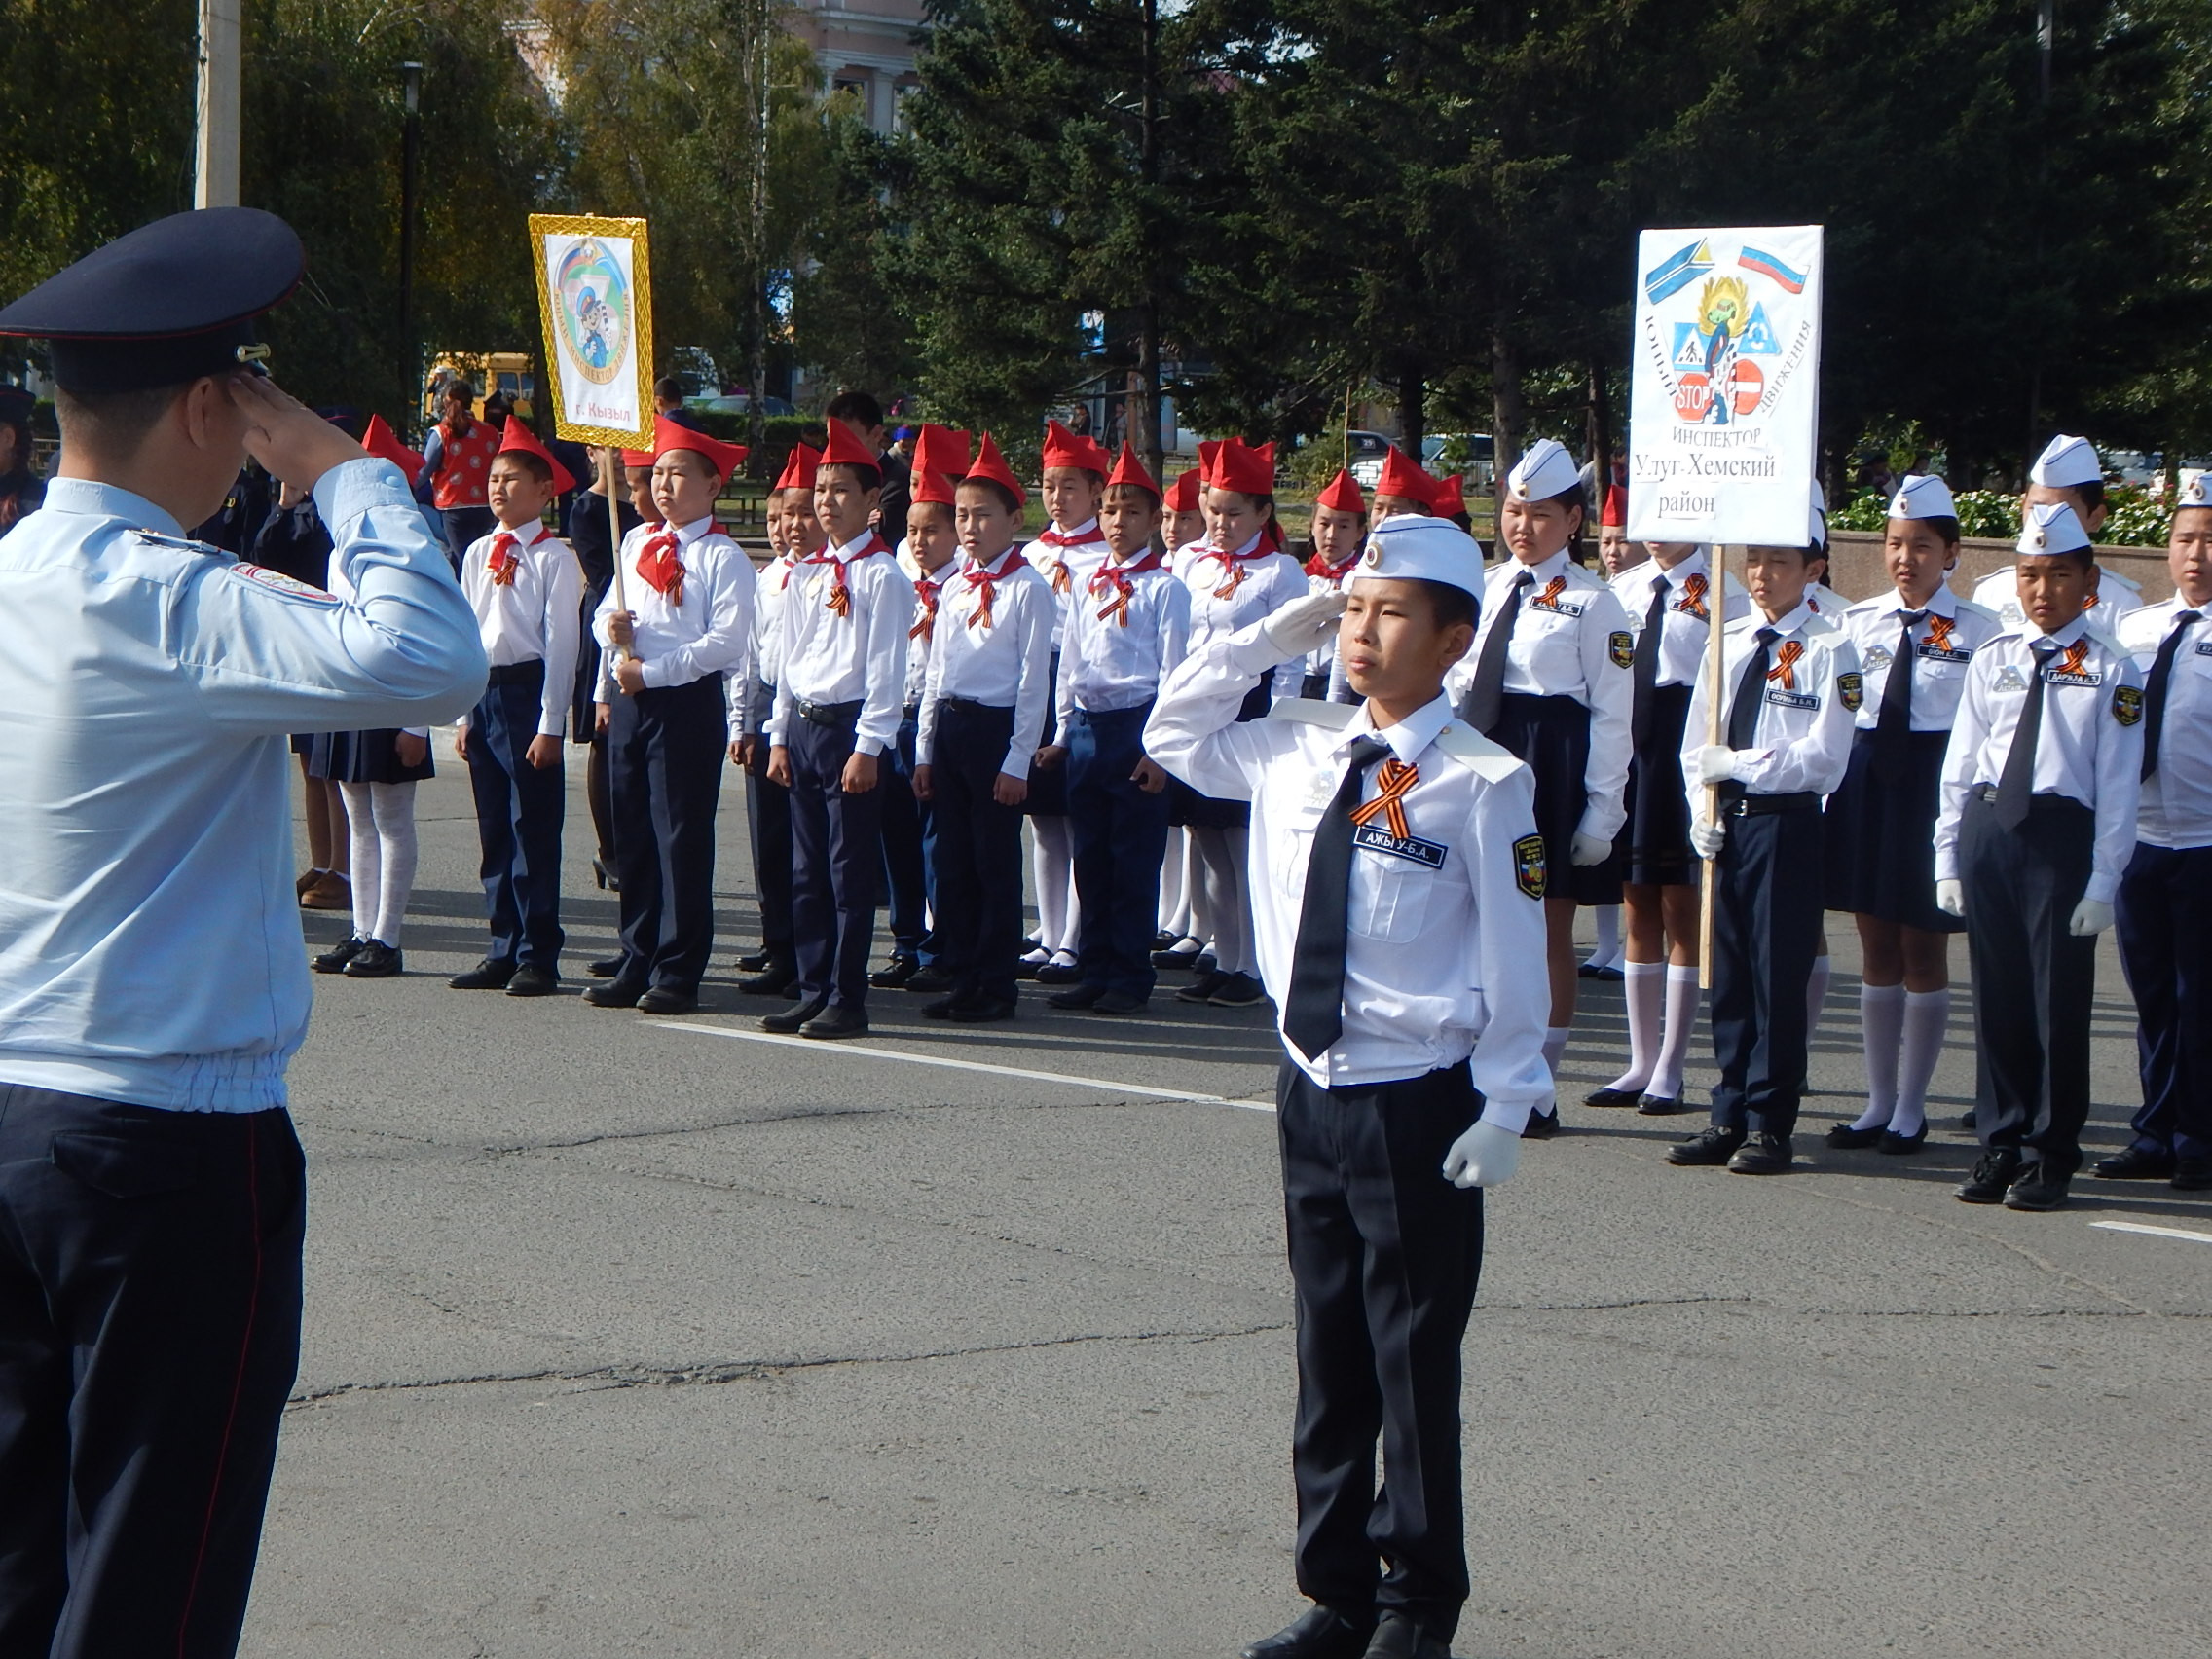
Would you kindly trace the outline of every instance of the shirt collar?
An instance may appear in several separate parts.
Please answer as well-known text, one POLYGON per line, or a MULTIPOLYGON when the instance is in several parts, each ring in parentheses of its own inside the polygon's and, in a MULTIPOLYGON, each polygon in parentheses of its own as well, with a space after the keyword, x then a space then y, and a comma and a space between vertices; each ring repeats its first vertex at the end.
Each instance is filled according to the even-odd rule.
POLYGON ((1563 574, 1571 561, 1567 550, 1564 548, 1533 566, 1524 564, 1509 552, 1498 569, 1504 573, 1503 579, 1509 584, 1524 571, 1529 572, 1536 584, 1541 585, 1563 574))
POLYGON ((45 510, 120 519, 138 529, 172 537, 183 535, 182 528, 168 512, 144 498, 116 486, 81 478, 65 477, 49 480, 44 498, 45 510))
POLYGON ((2078 642, 2088 630, 2088 615, 2085 609, 2083 614, 2055 632, 2046 635, 2038 630, 2031 621, 2024 622, 2020 636, 2031 648, 2038 644, 2046 642, 2058 646, 2068 646, 2078 642))
POLYGON ((1430 746, 1454 717, 1451 700, 1440 692, 1439 696, 1391 727, 1378 728, 1374 723, 1371 705, 1363 705, 1354 720, 1346 728, 1332 753, 1341 756, 1357 740, 1374 739, 1386 744, 1400 763, 1411 764, 1430 746))
POLYGON ((1095 540, 1102 539, 1098 535, 1098 522, 1095 515, 1078 525, 1061 531, 1056 525, 1052 527, 1056 534, 1071 540, 1095 540))
POLYGON ((1253 557, 1260 545, 1264 533, 1256 533, 1244 544, 1231 552, 1214 547, 1209 540, 1206 544, 1205 553, 1225 563, 1253 557))
POLYGON ((1706 553, 1702 545, 1672 567, 1659 568, 1656 560, 1647 561, 1657 570, 1656 581, 1671 587, 1679 587, 1691 576, 1704 576, 1708 574, 1706 553))
POLYGON ((1022 557, 1022 548, 1017 544, 1011 544, 994 562, 986 563, 965 554, 961 556, 967 568, 980 571, 994 578, 1006 575, 1014 562, 1022 557))
POLYGON ((1811 591, 1809 587, 1806 596, 1798 606, 1779 619, 1769 621, 1754 608, 1749 619, 1751 625, 1751 631, 1754 636, 1759 630, 1772 629, 1779 637, 1801 631, 1818 614, 1811 604, 1811 591))
POLYGON ((878 535, 872 525, 852 541, 841 545, 834 545, 825 549, 825 556, 847 562, 856 560, 869 551, 869 543, 878 535))
POLYGON ((1901 615, 1916 609, 1937 616, 1951 617, 1957 614, 1956 597, 1945 582, 1940 583, 1924 606, 1916 608, 1907 605, 1894 585, 1883 598, 1882 615, 1901 615))
POLYGON ((680 545, 688 546, 707 535, 715 532, 716 526, 712 513, 682 526, 674 527, 680 545))

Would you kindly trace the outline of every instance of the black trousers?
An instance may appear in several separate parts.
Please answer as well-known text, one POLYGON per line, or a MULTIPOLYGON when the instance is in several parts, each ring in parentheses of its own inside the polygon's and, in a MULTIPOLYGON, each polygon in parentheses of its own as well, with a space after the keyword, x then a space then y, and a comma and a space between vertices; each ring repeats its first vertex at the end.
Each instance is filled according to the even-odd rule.
POLYGON ((1451 1144, 1480 1116, 1483 1103, 1464 1063, 1405 1081, 1327 1090, 1285 1060, 1276 1089, 1289 1255, 1296 1298, 1299 1384, 1293 1458, 1298 1503, 1296 1571, 1303 1594, 1356 1618, 1378 1608, 1402 1611, 1440 1637, 1450 1638, 1468 1593, 1460 1458, 1461 1345, 1477 1288, 1482 1252, 1483 1194, 1447 1183, 1440 1168, 1451 1144), (1385 1477, 1378 1486, 1378 1443, 1385 1477))
POLYGON ((747 768, 747 807, 756 887, 760 903, 762 950, 782 963, 796 961, 793 915, 793 848, 790 788, 769 781, 766 775, 769 747, 764 739, 755 744, 753 763, 747 768))
POLYGON ((1142 735, 1152 703, 1127 710, 1092 713, 1077 710, 1071 715, 1067 789, 1073 839, 1073 870, 1080 909, 1079 970, 1083 983, 1144 998, 1149 996, 1158 977, 1150 960, 1158 920, 1159 885, 1169 825, 1166 793, 1147 793, 1130 777, 1143 756, 1142 735))
POLYGON ((0 1086, 0 1654, 35 1659, 224 1659, 235 1652, 249 1592, 283 1408, 296 1372, 301 1319, 304 1163, 287 1113, 171 1113, 31 1088, 0 1086))
POLYGON ((881 825, 886 764, 880 755, 877 787, 862 793, 846 793, 841 783, 844 765, 854 752, 855 732, 850 721, 834 726, 820 725, 793 712, 787 739, 793 774, 791 805, 793 851, 793 919, 795 937, 799 1001, 865 1009, 870 949, 882 868, 881 825))
POLYGON ((544 670, 543 661, 493 671, 493 682, 470 717, 467 759, 482 850, 480 871, 491 928, 490 958, 502 962, 526 961, 555 972, 565 939, 559 916, 561 848, 566 797, 563 767, 536 768, 525 756, 539 725, 544 670))
POLYGON ((1757 810, 1759 797, 1751 797, 1751 808, 1739 815, 1725 804, 1727 833, 1716 866, 1710 1021, 1720 1078, 1714 1090, 1711 1120, 1716 1127, 1788 1136, 1793 1132, 1806 1078, 1809 1039, 1806 992, 1825 917, 1822 867, 1823 818, 1818 803, 1809 800, 1775 811, 1757 810))
POLYGON ((684 685, 615 694, 608 736, 624 963, 619 977, 687 993, 694 992, 713 949, 715 830, 727 723, 722 676, 711 675, 684 685))
POLYGON ((1986 1148, 2023 1150, 2057 1173, 2071 1175, 2081 1164, 2079 1139, 2088 1107, 2091 1004, 2094 992, 2096 940, 2069 934, 2070 918, 2085 892, 2093 855, 2094 815, 2089 807, 2053 793, 2034 796, 2027 819, 2011 832, 1997 825, 1993 805, 1971 793, 1962 813, 1958 848, 1966 907, 1977 1045, 1976 1132, 1986 1148))
POLYGON ((2122 879, 2116 908, 2120 957, 2136 1003, 2143 1104, 2131 1122, 2137 1149, 2184 1158, 2212 1158, 2212 847, 2171 849, 2139 843, 2122 879))
POLYGON ((895 952, 934 963, 935 953, 928 935, 930 913, 934 905, 934 813, 931 803, 919 801, 911 791, 918 730, 916 715, 910 712, 901 723, 895 744, 881 756, 887 775, 884 791, 882 831, 885 889, 888 896, 889 923, 895 952))
POLYGON ((937 929, 934 936, 938 967, 955 980, 955 992, 983 1000, 1014 1002, 1019 997, 1014 966, 1022 945, 1021 808, 999 805, 992 793, 1013 738, 1014 709, 940 703, 931 774, 935 834, 937 929))

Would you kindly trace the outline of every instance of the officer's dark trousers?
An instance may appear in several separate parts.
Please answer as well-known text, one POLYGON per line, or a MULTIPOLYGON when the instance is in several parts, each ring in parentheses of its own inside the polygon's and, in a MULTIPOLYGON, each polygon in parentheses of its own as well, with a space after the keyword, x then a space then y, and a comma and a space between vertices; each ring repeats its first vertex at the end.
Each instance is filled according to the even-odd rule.
POLYGON ((1169 826, 1166 792, 1145 793, 1130 776, 1143 757, 1142 733, 1152 703, 1128 710, 1092 713, 1077 710, 1070 717, 1067 796, 1074 842, 1073 866, 1081 918, 1079 968, 1082 983, 1144 998, 1153 990, 1157 976, 1150 959, 1157 928, 1159 882, 1169 826))
POLYGON ((561 846, 566 795, 563 767, 536 768, 525 756, 539 725, 544 665, 541 661, 492 670, 486 693, 470 717, 467 758, 482 849, 481 873, 491 929, 490 959, 505 962, 524 961, 556 973, 565 937, 559 920, 561 846))
POLYGON ((881 756, 887 774, 883 804, 884 877, 889 903, 889 923, 895 953, 934 962, 935 950, 928 938, 929 914, 934 904, 934 813, 930 803, 919 801, 911 791, 918 724, 915 712, 908 712, 900 727, 896 744, 881 756))
POLYGON ((1720 1079, 1714 1091, 1710 1121, 1719 1128, 1790 1136, 1797 1119, 1808 1060, 1806 988, 1817 953, 1824 914, 1823 820, 1817 795, 1745 796, 1740 813, 1731 802, 1723 805, 1726 835, 1716 868, 1710 1021, 1720 1079))
POLYGON ((938 967, 954 981, 954 994, 985 1001, 1017 1001, 1015 963, 1020 951, 1022 883, 1021 810, 997 803, 993 792, 1013 739, 1014 709, 940 700, 938 711, 933 758, 937 924, 934 940, 938 967))
POLYGON ((727 728, 722 678, 719 673, 681 686, 616 694, 610 714, 609 742, 624 964, 619 977, 686 993, 694 993, 712 951, 715 826, 727 728))
POLYGON ((795 962, 795 945, 792 915, 793 890, 793 852, 790 788, 769 781, 765 773, 770 750, 764 740, 756 744, 747 778, 748 818, 756 885, 760 902, 762 951, 781 963, 795 962))
POLYGON ((793 918, 799 1001, 859 1010, 866 1006, 868 954, 879 898, 883 783, 887 768, 880 755, 876 789, 847 794, 842 785, 843 766, 853 754, 859 704, 852 704, 834 724, 820 724, 794 710, 786 735, 793 774, 791 804, 793 850, 793 918))
POLYGON ((2122 880, 2116 908, 2120 957, 2136 1003, 2143 1104, 2132 1123, 2137 1149, 2183 1158, 2212 1158, 2212 847, 2170 849, 2139 843, 2122 880))
POLYGON ((1293 1456, 1298 1498, 1297 1577, 1303 1594, 1356 1618, 1376 1607, 1400 1610, 1441 1637, 1450 1637, 1468 1593, 1460 1462, 1461 1346, 1481 1269, 1482 1192, 1455 1188, 1440 1173, 1449 1146, 1479 1117, 1483 1102, 1464 1064, 1407 1080, 1326 1091, 1286 1060, 1278 1077, 1278 1112, 1289 1254, 1296 1297, 1299 1391, 1293 1456), (1378 1439, 1385 1477, 1377 1487, 1378 1439))
POLYGON ((2091 1004, 2097 940, 2069 934, 2071 916, 2085 893, 2093 853, 2094 814, 2087 806, 2055 794, 2037 794, 2017 830, 1999 827, 1992 805, 1971 793, 1963 809, 1958 847, 1967 919, 1977 1045, 1976 1130, 1985 1148, 2022 1150, 2057 1174, 2070 1175, 2081 1165, 2079 1138, 2088 1106, 2091 1004))
POLYGON ((164 1112, 36 1088, 0 1086, 0 1654, 29 1659, 215 1659, 235 1653, 249 1591, 281 1415, 298 1364, 305 1192, 302 1154, 286 1113, 164 1112))

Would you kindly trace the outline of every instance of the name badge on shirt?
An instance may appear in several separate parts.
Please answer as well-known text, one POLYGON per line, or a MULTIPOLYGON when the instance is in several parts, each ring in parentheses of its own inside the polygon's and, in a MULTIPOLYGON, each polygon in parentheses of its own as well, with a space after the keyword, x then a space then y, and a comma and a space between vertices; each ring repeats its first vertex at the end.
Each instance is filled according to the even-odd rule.
POLYGON ((2101 672, 2088 670, 2070 670, 2047 666, 2044 676, 2048 684, 2059 685, 2094 687, 2102 685, 2104 677, 2101 672))
POLYGON ((1586 598, 1564 593, 1548 599, 1541 596, 1532 597, 1529 603, 1531 609, 1546 611, 1571 618, 1579 618, 1583 613, 1588 602, 1586 598))
POLYGON ((1963 663, 1971 659, 1972 653, 1969 650, 1952 646, 1939 646, 1930 642, 1920 642, 1917 646, 1917 655, 1923 660, 1963 663))
POLYGON ((2194 648, 2194 654, 2203 657, 2212 657, 2212 640, 2205 640, 2196 644, 2194 648))
POLYGON ((1817 692, 1788 690, 1776 686, 1770 686, 1765 693, 1764 701, 1771 706, 1801 710, 1817 710, 1821 705, 1821 697, 1817 692))
POLYGON ((1358 827, 1354 833, 1354 845, 1359 848, 1419 863, 1432 869, 1442 868, 1448 849, 1441 844, 1416 837, 1397 837, 1382 825, 1371 824, 1358 827))

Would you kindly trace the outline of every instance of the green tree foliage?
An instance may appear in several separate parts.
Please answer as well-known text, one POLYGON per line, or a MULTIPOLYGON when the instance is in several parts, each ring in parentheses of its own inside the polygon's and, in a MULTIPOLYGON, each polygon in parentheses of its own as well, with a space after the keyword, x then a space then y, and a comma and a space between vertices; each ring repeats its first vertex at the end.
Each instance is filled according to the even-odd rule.
POLYGON ((806 366, 831 388, 882 389, 914 386, 922 369, 903 297, 892 279, 898 224, 885 183, 891 169, 891 141, 871 130, 850 95, 830 99, 822 126, 824 155, 818 209, 804 233, 805 258, 793 285, 791 328, 806 366))

